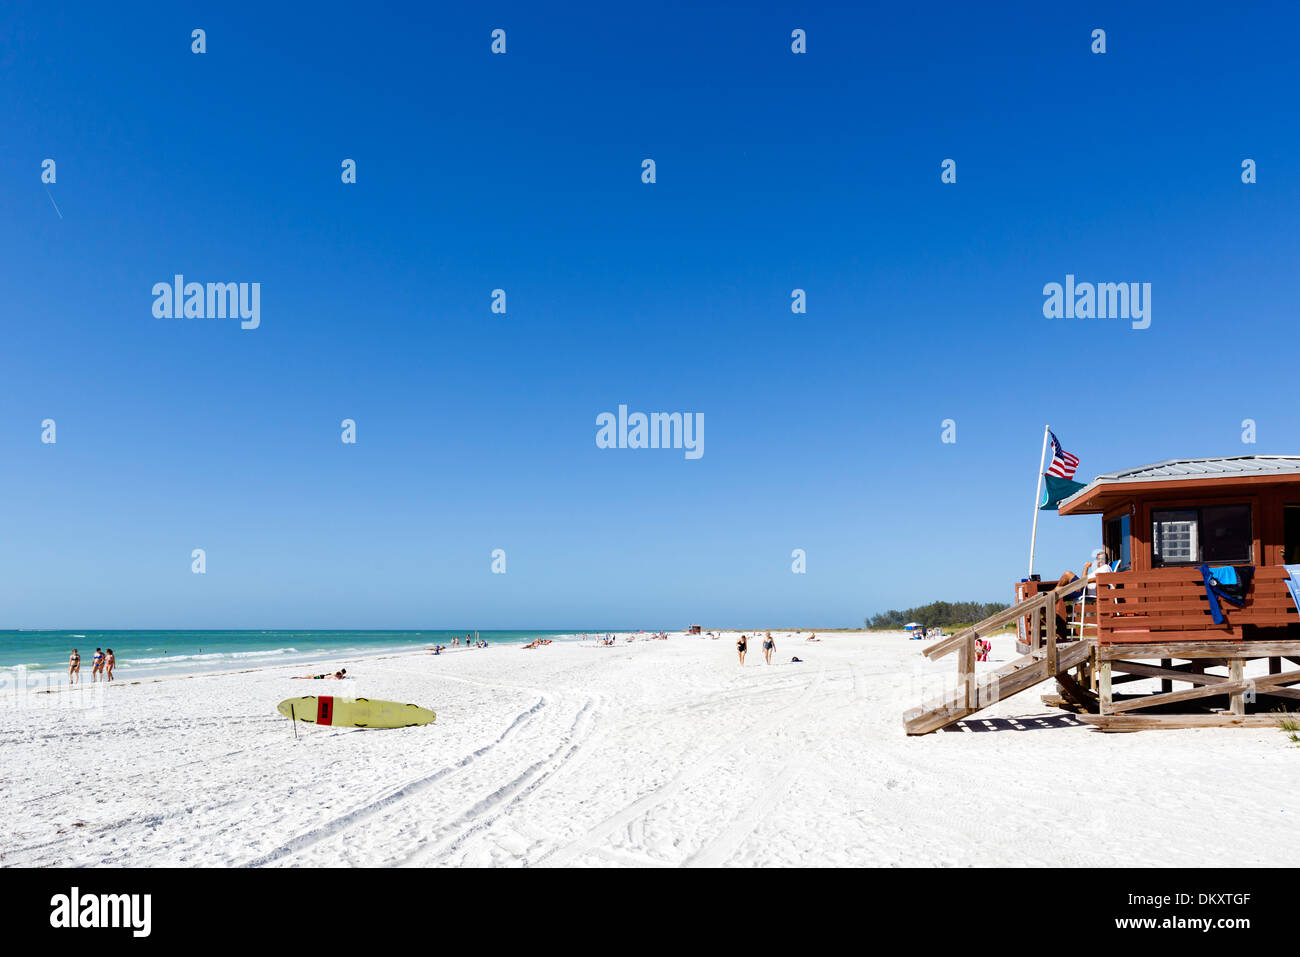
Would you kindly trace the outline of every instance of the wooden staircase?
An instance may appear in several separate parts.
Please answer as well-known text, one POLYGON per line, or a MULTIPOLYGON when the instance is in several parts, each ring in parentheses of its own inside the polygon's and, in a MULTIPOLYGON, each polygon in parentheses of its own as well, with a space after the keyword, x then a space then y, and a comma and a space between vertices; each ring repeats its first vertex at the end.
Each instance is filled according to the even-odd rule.
POLYGON ((1050 668, 1046 655, 1041 651, 1015 659, 993 671, 974 675, 971 683, 946 696, 943 700, 907 712, 904 716, 905 729, 909 735, 927 734, 971 715, 995 703, 1049 679, 1064 676, 1065 672, 1088 660, 1094 643, 1084 639, 1061 646, 1055 672, 1050 668))
POLYGON ((903 717, 906 733, 910 735, 928 734, 976 713, 992 704, 1053 678, 1058 680, 1062 694, 1084 708, 1095 711, 1095 701, 1084 685, 1067 674, 1070 670, 1088 662, 1096 645, 1095 638, 1086 637, 1057 645, 1054 622, 1044 617, 1055 612, 1055 605, 1058 600, 1083 590, 1086 581, 1077 581, 1034 596, 924 650, 923 654, 932 661, 954 652, 958 653, 958 688, 940 700, 906 712, 903 717), (975 642, 981 635, 995 632, 1018 618, 1027 618, 1032 622, 1030 631, 1036 645, 1042 622, 1047 621, 1046 640, 1043 646, 992 671, 975 673, 975 642))

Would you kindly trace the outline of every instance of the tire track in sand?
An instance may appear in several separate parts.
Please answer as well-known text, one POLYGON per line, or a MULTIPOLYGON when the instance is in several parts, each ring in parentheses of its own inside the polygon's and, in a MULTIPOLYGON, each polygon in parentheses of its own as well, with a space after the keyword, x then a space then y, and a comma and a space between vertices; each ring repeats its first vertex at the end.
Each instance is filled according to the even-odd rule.
MULTIPOLYGON (((734 856, 763 821, 777 806, 781 798, 807 767, 809 746, 806 735, 802 735, 804 740, 800 743, 792 742, 786 749, 796 748, 793 753, 787 754, 778 772, 770 777, 746 812, 683 862, 683 867, 720 867, 734 856)), ((866 697, 866 684, 860 665, 848 661, 848 670, 853 683, 851 699, 830 710, 835 711, 854 706, 866 697)), ((829 712, 820 708, 817 716, 806 712, 790 722, 799 728, 819 717, 824 719, 829 712)), ((796 703, 806 706, 812 703, 807 696, 796 703)))
POLYGON ((442 863, 464 845, 466 841, 490 827, 528 796, 548 783, 583 747, 594 727, 597 698, 589 696, 578 711, 570 727, 554 750, 481 799, 450 826, 458 833, 431 846, 427 845, 415 848, 398 866, 423 866, 427 863, 442 863))
POLYGON ((709 775, 718 761, 730 756, 752 736, 784 721, 788 714, 804 706, 821 686, 826 672, 824 664, 817 671, 796 701, 768 715, 759 722, 730 737, 726 742, 676 775, 663 785, 642 796, 566 845, 555 848, 538 858, 532 866, 566 866, 582 855, 600 852, 602 844, 684 789, 709 775))
POLYGON ((787 760, 779 772, 760 793, 758 797, 747 811, 708 843, 692 855, 682 864, 686 867, 719 867, 726 863, 739 849, 767 815, 776 807, 781 798, 806 767, 806 759, 799 754, 787 760))

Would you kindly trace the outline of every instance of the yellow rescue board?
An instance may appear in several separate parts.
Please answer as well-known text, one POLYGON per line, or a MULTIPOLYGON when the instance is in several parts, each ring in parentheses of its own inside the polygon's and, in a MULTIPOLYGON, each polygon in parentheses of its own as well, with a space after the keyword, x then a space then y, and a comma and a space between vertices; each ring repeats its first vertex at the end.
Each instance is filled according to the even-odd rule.
POLYGON ((410 704, 378 699, 326 696, 304 696, 284 700, 276 707, 280 714, 300 721, 330 726, 380 728, 395 728, 429 724, 435 721, 437 715, 431 710, 410 704))

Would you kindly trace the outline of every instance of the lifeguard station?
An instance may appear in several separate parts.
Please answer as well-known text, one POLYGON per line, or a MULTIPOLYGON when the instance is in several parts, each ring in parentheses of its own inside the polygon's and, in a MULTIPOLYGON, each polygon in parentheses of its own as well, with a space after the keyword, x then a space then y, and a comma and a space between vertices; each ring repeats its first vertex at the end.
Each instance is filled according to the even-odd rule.
POLYGON ((1054 677, 1057 687, 1051 702, 1077 712, 1081 720, 1109 731, 1276 724, 1280 712, 1300 708, 1300 670, 1283 671, 1283 663, 1300 664, 1300 456, 1249 456, 1173 460, 1102 475, 1059 504, 1060 515, 1100 515, 1103 544, 1117 571, 1096 575, 1094 597, 1081 579, 1062 585, 1030 581, 1016 583, 1016 605, 922 651, 931 660, 957 654, 957 690, 903 716, 907 734, 926 734, 965 718, 992 704, 1054 677), (975 672, 975 640, 1017 622, 1019 657, 994 671, 975 672), (1158 678, 1159 691, 1126 695, 1126 685, 1158 678), (1267 658, 1267 673, 1260 672, 1246 677, 1246 663, 1267 658), (1068 625, 1065 635, 1058 634, 1057 615, 1064 610, 1068 625))

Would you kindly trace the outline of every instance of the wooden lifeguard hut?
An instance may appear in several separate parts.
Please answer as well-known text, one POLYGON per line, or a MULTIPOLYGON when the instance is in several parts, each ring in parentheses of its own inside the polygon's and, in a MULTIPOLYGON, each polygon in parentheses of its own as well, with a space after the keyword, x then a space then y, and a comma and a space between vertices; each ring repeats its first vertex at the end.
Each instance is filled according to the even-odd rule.
POLYGON ((1099 515, 1106 562, 1115 570, 1097 574, 1094 581, 1018 582, 1014 606, 923 651, 930 660, 958 653, 958 688, 942 700, 907 713, 903 719, 908 734, 928 734, 1042 681, 1055 678, 1058 694, 1052 701, 1079 713, 1080 719, 1108 731, 1275 724, 1281 712, 1300 708, 1300 670, 1283 671, 1283 662, 1300 665, 1300 620, 1287 566, 1300 566, 1300 456, 1247 456, 1173 460, 1102 475, 1059 504, 1060 515, 1099 515), (1014 622, 1020 623, 1019 658, 996 670, 975 673, 974 640, 1014 622), (1159 679, 1159 690, 1133 695, 1127 685, 1159 679))

